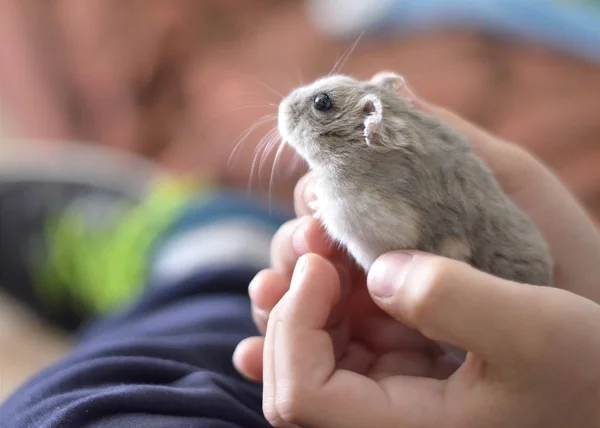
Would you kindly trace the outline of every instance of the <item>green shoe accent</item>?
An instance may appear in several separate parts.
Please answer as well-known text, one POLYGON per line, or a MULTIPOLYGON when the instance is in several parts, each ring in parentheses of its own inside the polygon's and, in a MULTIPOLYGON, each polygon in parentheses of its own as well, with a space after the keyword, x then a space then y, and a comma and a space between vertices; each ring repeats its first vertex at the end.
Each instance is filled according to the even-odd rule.
POLYGON ((118 207, 108 219, 103 220, 101 225, 92 227, 87 226, 86 218, 76 205, 49 222, 46 229, 48 242, 47 254, 43 264, 37 272, 36 290, 47 303, 58 309, 67 304, 75 305, 77 310, 89 315, 100 315, 117 309, 139 295, 146 283, 150 253, 155 239, 175 222, 192 197, 196 198, 199 194, 206 193, 210 190, 178 181, 166 181, 159 184, 143 203, 132 208, 118 207))

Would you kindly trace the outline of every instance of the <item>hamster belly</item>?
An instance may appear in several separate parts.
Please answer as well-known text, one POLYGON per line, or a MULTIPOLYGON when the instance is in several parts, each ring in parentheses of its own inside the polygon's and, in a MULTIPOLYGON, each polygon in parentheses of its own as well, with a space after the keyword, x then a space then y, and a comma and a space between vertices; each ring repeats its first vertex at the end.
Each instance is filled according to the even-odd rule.
POLYGON ((393 206, 383 204, 372 204, 367 200, 361 201, 349 200, 331 195, 317 194, 318 202, 317 216, 321 221, 331 238, 340 243, 364 270, 368 271, 375 260, 387 251, 414 248, 418 241, 418 225, 416 213, 409 206, 395 202, 393 206))

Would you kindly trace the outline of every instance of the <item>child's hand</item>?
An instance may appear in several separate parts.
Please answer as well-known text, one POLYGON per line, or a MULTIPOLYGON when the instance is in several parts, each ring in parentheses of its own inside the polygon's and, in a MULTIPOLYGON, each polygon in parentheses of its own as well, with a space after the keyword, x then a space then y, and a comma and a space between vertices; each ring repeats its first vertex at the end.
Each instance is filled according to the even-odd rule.
MULTIPOLYGON (((462 278, 480 278, 483 295, 473 294, 483 308, 514 304, 510 297, 521 296, 524 303, 512 316, 521 318, 526 341, 534 340, 538 359, 547 359, 552 354, 556 370, 561 370, 560 364, 575 363, 558 357, 558 350, 544 348, 555 333, 565 334, 565 341, 572 335, 570 324, 595 322, 595 305, 570 293, 553 289, 533 289, 525 285, 509 283, 487 276, 464 265, 426 255, 416 256, 418 271, 431 276, 418 281, 426 292, 402 307, 397 300, 373 300, 390 315, 381 312, 366 291, 365 278, 341 251, 328 244, 325 233, 318 223, 311 217, 307 202, 310 198, 310 177, 306 176, 296 187, 296 212, 301 218, 283 226, 272 243, 273 266, 256 277, 250 289, 254 316, 260 330, 264 333, 274 309, 285 315, 290 307, 301 304, 283 296, 296 294, 289 291, 291 274, 298 259, 302 254, 313 253, 322 257, 312 256, 315 272, 322 272, 311 278, 323 288, 333 287, 330 297, 340 295, 324 330, 330 333, 331 360, 320 362, 334 372, 342 367, 376 380, 391 374, 439 378, 448 377, 456 368, 442 359, 432 339, 450 342, 473 352, 468 363, 446 382, 472 368, 472 361, 491 363, 468 339, 460 329, 441 333, 419 322, 420 317, 432 317, 436 323, 437 304, 446 305, 454 298, 443 293, 446 281, 451 285, 456 282, 456 295, 467 302, 454 302, 457 306, 470 303, 470 283, 460 284, 462 278), (345 358, 347 353, 359 355, 362 366, 347 366, 345 358), (531 306, 537 300, 547 303, 545 308, 531 306), (569 319, 580 309, 582 318, 569 319), (321 278, 329 278, 330 284, 323 286, 321 278), (462 287, 467 287, 468 294, 461 294, 462 287)), ((496 139, 450 113, 422 103, 423 107, 436 114, 470 139, 476 152, 487 162, 506 192, 531 217, 548 242, 555 262, 555 286, 600 303, 600 237, 592 223, 572 197, 551 173, 523 150, 513 145, 496 139)), ((234 361, 240 372, 253 379, 260 380, 272 372, 273 356, 266 352, 263 359, 264 338, 254 337, 239 344, 234 361)), ((510 340, 499 333, 512 332, 516 325, 501 317, 485 320, 476 318, 482 314, 472 313, 473 332, 484 335, 479 339, 510 340)), ((594 357, 594 327, 579 329, 580 346, 587 345, 594 357)), ((265 395, 265 407, 272 417, 281 418, 272 399, 265 395)), ((449 311, 447 316, 460 320, 463 327, 468 320, 469 314, 449 311)), ((281 352, 282 358, 289 352, 302 352, 295 347, 281 352)), ((280 399, 284 393, 265 388, 280 399)), ((444 318, 442 325, 452 326, 452 322, 444 318)), ((513 354, 519 350, 505 348, 513 354)), ((505 309, 506 314, 518 307, 505 309)), ((566 386, 577 388, 577 382, 566 386)), ((578 353, 567 346, 568 352, 578 353)), ((278 351, 286 345, 277 345, 278 351)), ((495 352, 503 350, 497 345, 495 352)))
MULTIPOLYGON (((300 256, 309 253, 318 254, 327 259, 335 270, 328 277, 339 278, 341 297, 328 322, 335 330, 334 339, 341 364, 359 371, 370 369, 377 371, 388 370, 384 362, 382 366, 374 367, 377 360, 391 352, 402 353, 405 362, 401 374, 422 375, 441 354, 439 346, 416 331, 396 321, 379 308, 368 294, 365 275, 341 250, 329 242, 320 224, 309 215, 309 210, 304 193, 304 180, 297 186, 296 199, 296 211, 300 218, 291 221, 281 227, 272 242, 272 268, 259 273, 249 287, 253 318, 260 332, 265 333, 271 311, 288 291, 293 271, 300 256)), ((234 360, 238 370, 247 377, 259 381, 263 379, 262 351, 256 352, 262 345, 264 339, 260 336, 249 339, 239 346, 234 360)), ((449 369, 445 365, 438 376, 447 376, 456 366, 449 369)))
POLYGON ((340 275, 331 262, 314 254, 303 256, 297 265, 290 289, 271 312, 265 338, 245 351, 264 359, 263 406, 267 419, 276 426, 349 427, 463 428, 468 427, 586 428, 600 426, 600 306, 592 301, 560 289, 519 284, 497 278, 459 262, 419 253, 406 254, 390 253, 379 259, 369 273, 368 288, 377 304, 397 321, 413 326, 433 340, 442 341, 470 351, 465 363, 455 371, 453 366, 439 359, 407 358, 407 353, 392 348, 378 352, 369 352, 361 339, 342 340, 339 335, 350 321, 332 318, 337 307, 344 304, 340 275))

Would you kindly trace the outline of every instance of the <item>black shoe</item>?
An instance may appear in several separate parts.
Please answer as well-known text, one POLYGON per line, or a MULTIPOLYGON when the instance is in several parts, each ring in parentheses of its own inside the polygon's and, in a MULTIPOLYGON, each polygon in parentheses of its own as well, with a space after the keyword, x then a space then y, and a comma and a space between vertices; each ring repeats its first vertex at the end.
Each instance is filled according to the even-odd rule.
POLYGON ((23 301, 49 322, 69 331, 74 330, 89 318, 115 309, 136 295, 143 286, 148 251, 152 241, 172 220, 186 198, 175 187, 157 187, 159 172, 154 166, 136 158, 102 148, 69 146, 5 150, 0 155, 0 287, 23 301))

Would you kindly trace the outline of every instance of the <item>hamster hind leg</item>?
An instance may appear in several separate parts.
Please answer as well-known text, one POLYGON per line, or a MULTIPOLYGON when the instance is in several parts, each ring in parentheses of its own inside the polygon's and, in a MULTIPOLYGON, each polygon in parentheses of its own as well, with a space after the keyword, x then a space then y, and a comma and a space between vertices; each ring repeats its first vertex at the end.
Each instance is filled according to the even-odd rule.
POLYGON ((437 252, 440 256, 457 260, 464 262, 468 262, 470 260, 472 253, 471 245, 466 238, 459 236, 448 236, 441 241, 438 247, 437 252))

